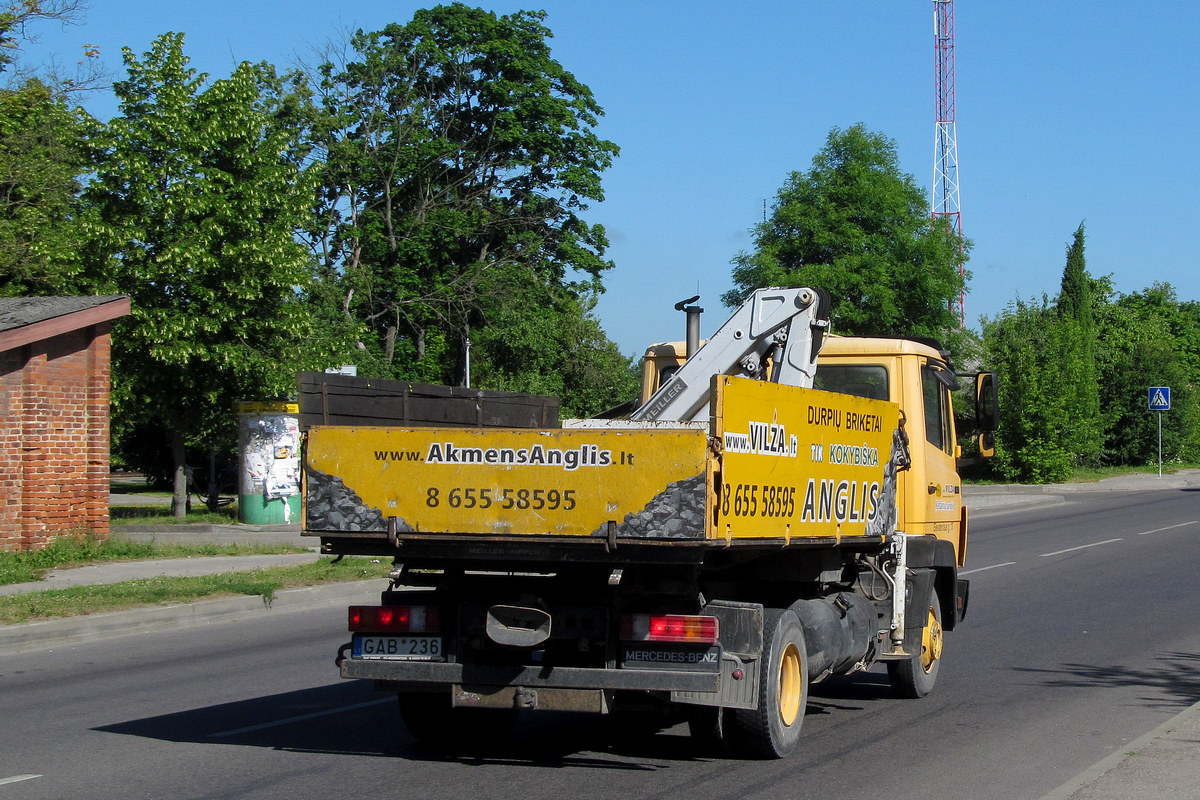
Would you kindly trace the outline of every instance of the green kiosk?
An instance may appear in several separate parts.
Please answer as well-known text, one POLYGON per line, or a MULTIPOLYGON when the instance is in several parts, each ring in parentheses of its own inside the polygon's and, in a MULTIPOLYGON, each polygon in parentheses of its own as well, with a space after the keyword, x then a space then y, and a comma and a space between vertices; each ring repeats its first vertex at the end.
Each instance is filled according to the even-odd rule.
POLYGON ((277 401, 260 402, 240 401, 234 404, 239 419, 239 451, 241 466, 239 480, 239 522, 251 524, 282 524, 300 521, 300 488, 299 483, 300 461, 299 407, 297 403, 277 401))

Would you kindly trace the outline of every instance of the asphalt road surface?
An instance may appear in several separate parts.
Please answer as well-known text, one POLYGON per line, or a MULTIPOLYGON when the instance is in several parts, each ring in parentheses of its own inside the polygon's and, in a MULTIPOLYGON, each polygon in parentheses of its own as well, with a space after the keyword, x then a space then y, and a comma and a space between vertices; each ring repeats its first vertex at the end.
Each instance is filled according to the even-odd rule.
POLYGON ((345 633, 344 610, 286 613, 185 631, 138 635, 50 651, 0 656, 0 800, 73 797, 89 799, 390 797, 395 798, 823 798, 1036 799, 1200 699, 1200 492, 1166 491, 1078 496, 1061 505, 980 517, 973 522, 968 560, 971 602, 966 625, 949 635, 938 686, 930 697, 912 702, 892 698, 882 669, 814 687, 799 752, 784 761, 745 761, 699 754, 680 725, 661 730, 649 721, 542 713, 523 716, 511 738, 478 755, 443 759, 416 746, 399 720, 393 699, 362 683, 338 680, 332 658, 345 633))

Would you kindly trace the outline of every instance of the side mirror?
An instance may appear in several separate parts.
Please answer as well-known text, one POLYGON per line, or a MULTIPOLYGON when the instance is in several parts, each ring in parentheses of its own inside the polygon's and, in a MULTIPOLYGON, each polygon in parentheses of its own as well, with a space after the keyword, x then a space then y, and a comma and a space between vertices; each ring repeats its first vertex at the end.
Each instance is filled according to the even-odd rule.
POLYGON ((977 435, 976 440, 979 457, 985 459, 989 459, 995 457, 995 434, 991 431, 987 431, 977 435))
MULTIPOLYGON (((991 372, 980 372, 975 375, 975 424, 976 430, 986 433, 994 432, 999 426, 999 413, 997 399, 996 375, 991 372)), ((983 448, 981 439, 981 453, 983 448)), ((992 443, 994 447, 994 436, 992 443)))

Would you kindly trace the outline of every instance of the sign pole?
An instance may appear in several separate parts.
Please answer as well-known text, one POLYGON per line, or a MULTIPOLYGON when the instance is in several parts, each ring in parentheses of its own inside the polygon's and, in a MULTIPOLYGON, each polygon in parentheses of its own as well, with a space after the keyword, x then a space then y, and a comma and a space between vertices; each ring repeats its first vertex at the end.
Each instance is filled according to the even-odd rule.
POLYGON ((1162 413, 1171 409, 1171 387, 1150 387, 1148 393, 1148 406, 1149 410, 1158 412, 1158 476, 1162 478, 1162 413))

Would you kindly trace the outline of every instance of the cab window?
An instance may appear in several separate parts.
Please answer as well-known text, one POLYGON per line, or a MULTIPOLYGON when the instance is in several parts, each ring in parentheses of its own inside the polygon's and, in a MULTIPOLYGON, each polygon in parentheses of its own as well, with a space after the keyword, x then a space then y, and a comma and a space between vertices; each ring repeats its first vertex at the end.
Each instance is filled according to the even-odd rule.
POLYGON ((923 366, 922 371, 923 414, 926 439, 931 444, 948 453, 953 453, 950 419, 949 389, 938 378, 936 370, 929 366, 923 366))
POLYGON ((888 370, 882 365, 835 365, 818 365, 814 379, 814 388, 825 391, 847 394, 870 399, 889 400, 888 370))

